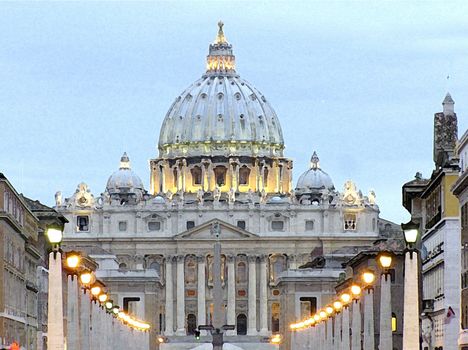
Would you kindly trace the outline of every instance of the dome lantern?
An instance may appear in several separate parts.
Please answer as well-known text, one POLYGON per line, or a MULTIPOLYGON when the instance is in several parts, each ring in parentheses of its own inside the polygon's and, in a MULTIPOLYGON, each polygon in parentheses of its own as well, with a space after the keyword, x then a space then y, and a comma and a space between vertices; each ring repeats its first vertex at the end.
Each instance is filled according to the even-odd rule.
POLYGON ((232 50, 232 45, 228 43, 224 34, 223 28, 224 24, 221 20, 218 23, 219 30, 214 43, 209 45, 209 53, 207 57, 206 73, 209 75, 212 74, 235 74, 235 57, 232 50))
POLYGON ((311 169, 320 169, 319 158, 317 155, 318 154, 314 151, 312 156, 311 159, 311 165, 310 163, 311 169))
POLYGON ((121 158, 120 163, 120 169, 130 169, 130 161, 128 156, 126 152, 125 151, 121 158))

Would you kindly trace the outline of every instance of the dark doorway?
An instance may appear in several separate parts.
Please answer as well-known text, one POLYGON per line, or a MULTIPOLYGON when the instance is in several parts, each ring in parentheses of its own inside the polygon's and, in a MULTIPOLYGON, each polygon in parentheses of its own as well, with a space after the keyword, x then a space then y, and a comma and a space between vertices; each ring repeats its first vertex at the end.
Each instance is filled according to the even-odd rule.
POLYGON ((190 335, 194 335, 196 330, 197 326, 196 316, 193 314, 188 314, 187 317, 187 334, 190 335))
POLYGON ((240 335, 246 335, 247 333, 247 318, 245 314, 239 314, 237 317, 237 334, 240 335))

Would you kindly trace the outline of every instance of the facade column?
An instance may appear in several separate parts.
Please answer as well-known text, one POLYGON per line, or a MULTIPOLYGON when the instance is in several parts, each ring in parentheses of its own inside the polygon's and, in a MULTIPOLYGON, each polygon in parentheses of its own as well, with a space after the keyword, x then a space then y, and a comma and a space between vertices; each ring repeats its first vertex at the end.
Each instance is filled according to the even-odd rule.
POLYGON ((260 335, 269 335, 268 326, 268 297, 267 274, 267 265, 266 263, 267 259, 267 255, 262 255, 260 262, 260 311, 260 335))
POLYGON ((257 302, 256 285, 256 262, 257 258, 255 255, 248 257, 249 266, 248 271, 249 276, 248 287, 248 324, 247 335, 257 335, 257 321, 256 316, 257 312, 256 307, 257 302))
POLYGON ((379 350, 392 350, 393 348, 392 330, 391 321, 392 316, 391 309, 391 285, 390 274, 384 272, 381 277, 381 290, 380 313, 380 327, 379 346, 379 350))
POLYGON ((186 335, 185 324, 185 290, 184 281, 184 266, 185 256, 180 254, 177 258, 177 326, 176 335, 182 336, 186 335))
MULTIPOLYGON (((197 257, 198 267, 197 265, 198 270, 197 283, 198 283, 197 304, 197 321, 198 325, 206 325, 206 283, 205 256, 199 255, 197 257)), ((201 333, 206 336, 206 331, 202 329, 201 333)))
POLYGON ((351 349, 354 350, 361 350, 361 322, 360 303, 359 299, 355 299, 352 303, 352 340, 351 349))
MULTIPOLYGON (((235 285, 235 257, 232 255, 227 255, 227 285, 228 289, 227 304, 227 325, 236 325, 236 308, 235 285)), ((228 330, 225 335, 236 335, 236 330, 228 330)))
POLYGON ((67 304, 67 350, 80 350, 79 319, 79 291, 78 276, 73 275, 69 275, 67 278, 67 287, 68 291, 67 304))
POLYGON ((350 336, 349 329, 350 331, 349 307, 348 305, 344 305, 342 311, 342 328, 341 326, 342 331, 341 350, 349 350, 350 348, 350 339, 349 334, 350 336))
POLYGON ((165 336, 169 336, 173 335, 173 302, 173 283, 172 264, 173 256, 167 256, 165 264, 165 298, 166 296, 165 305, 165 336))
POLYGON ((367 287, 364 291, 364 346, 364 350, 374 350, 375 348, 374 321, 374 306, 373 308, 374 291, 372 287, 367 287))

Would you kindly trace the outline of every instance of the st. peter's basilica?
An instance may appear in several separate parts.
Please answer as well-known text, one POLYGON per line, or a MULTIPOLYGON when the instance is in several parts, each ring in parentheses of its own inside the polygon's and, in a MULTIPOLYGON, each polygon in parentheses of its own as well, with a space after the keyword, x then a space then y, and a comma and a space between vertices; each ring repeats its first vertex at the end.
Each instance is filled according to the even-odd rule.
MULTIPOLYGON (((197 345, 193 332, 198 325, 210 324, 213 317, 213 245, 216 239, 212 233, 213 224, 220 224, 222 251, 222 281, 224 297, 226 324, 235 325, 237 329, 228 332, 227 340, 243 349, 270 349, 271 345, 261 341, 267 336, 278 332, 287 333, 288 324, 311 314, 335 294, 335 285, 345 271, 341 265, 362 250, 373 246, 374 242, 399 229, 396 225, 380 218, 374 191, 362 193, 351 180, 336 187, 329 175, 323 170, 317 154, 311 150, 310 165, 294 183, 292 176, 293 161, 286 156, 280 119, 265 96, 237 73, 232 45, 227 42, 221 21, 216 39, 209 47, 205 73, 180 94, 171 105, 161 127, 158 148, 160 153, 150 160, 150 187, 146 189, 140 177, 132 171, 129 154, 123 153, 118 168, 109 178, 105 189, 90 189, 84 182, 68 198, 56 193, 56 209, 69 220, 64 239, 66 248, 84 251, 99 263, 97 275, 109 287, 117 304, 139 317, 153 323, 150 349, 157 348, 156 336, 163 334, 168 342, 161 345, 161 349, 191 349, 197 345)), ((332 163, 333 159, 324 159, 323 164, 332 163)))

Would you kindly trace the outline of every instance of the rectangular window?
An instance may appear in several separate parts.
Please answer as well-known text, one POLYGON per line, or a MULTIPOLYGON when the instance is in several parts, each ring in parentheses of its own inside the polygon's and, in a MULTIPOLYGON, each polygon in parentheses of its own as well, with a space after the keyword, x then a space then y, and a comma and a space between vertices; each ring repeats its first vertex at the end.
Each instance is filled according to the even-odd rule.
POLYGON ((129 314, 132 315, 136 316, 137 303, 140 301, 140 297, 124 297, 123 300, 123 310, 129 314))
POLYGON ((244 220, 241 220, 237 221, 237 227, 238 227, 245 230, 246 228, 246 222, 244 220))
POLYGON ((191 229, 195 227, 195 222, 193 221, 187 221, 186 223, 186 227, 187 229, 191 229))
POLYGON ((89 231, 89 216, 77 216, 77 231, 82 232, 89 231))
POLYGON ((347 213, 344 217, 344 229, 347 230, 356 230, 356 214, 347 213))
POLYGON ((120 221, 118 225, 119 231, 121 232, 125 232, 127 229, 127 222, 125 221, 120 221))
POLYGON ((316 313, 316 311, 317 301, 315 297, 300 297, 300 313, 301 311, 300 319, 303 319, 308 318, 316 313))
POLYGON ((271 224, 272 230, 277 231, 282 231, 284 228, 284 221, 277 220, 273 220, 271 224))
POLYGON ((148 222, 148 230, 151 231, 159 231, 161 228, 161 223, 157 221, 150 221, 152 222, 148 222))
POLYGON ((305 230, 308 231, 313 231, 314 227, 314 221, 312 220, 307 220, 305 223, 305 230))

